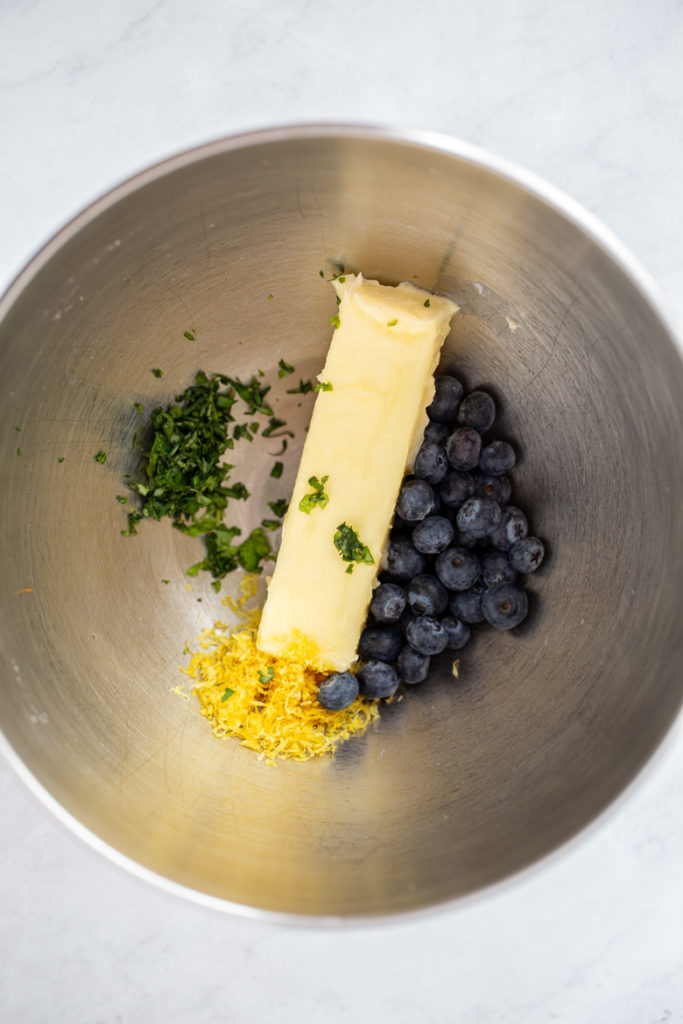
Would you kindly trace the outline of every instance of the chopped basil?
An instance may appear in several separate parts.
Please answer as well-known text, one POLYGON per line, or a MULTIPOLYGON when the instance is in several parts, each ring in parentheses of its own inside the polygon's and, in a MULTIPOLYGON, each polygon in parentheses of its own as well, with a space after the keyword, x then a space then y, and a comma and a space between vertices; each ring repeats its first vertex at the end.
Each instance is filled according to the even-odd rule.
POLYGON ((235 440, 239 440, 241 438, 245 438, 251 442, 253 439, 252 434, 250 431, 249 425, 245 423, 246 424, 237 424, 233 430, 233 436, 235 440))
POLYGON ((333 391, 333 385, 328 382, 321 382, 315 386, 314 390, 317 392, 324 391, 333 391))
POLYGON ((138 414, 142 413, 144 409, 144 407, 142 403, 138 402, 134 402, 133 407, 138 414))
POLYGON ((324 490, 324 486, 330 476, 325 474, 320 481, 317 476, 312 476, 307 480, 313 491, 305 496, 299 501, 298 509, 308 515, 317 506, 323 508, 329 503, 329 497, 324 490))
POLYGON ((269 420, 269 426, 262 431, 262 436, 267 437, 271 436, 276 437, 288 436, 294 439, 294 433, 288 430, 283 430, 276 434, 274 431, 286 426, 286 422, 283 420, 273 416, 271 416, 269 420))
MULTIPOLYGON (((284 359, 280 359, 278 364, 279 368, 278 373, 278 377, 281 379, 290 374, 294 372, 294 368, 291 364, 286 363, 284 359)), ((268 296, 271 298, 273 296, 268 296)))
POLYGON ((195 336, 192 332, 188 331, 184 331, 184 337, 188 340, 192 341, 196 340, 195 336))
POLYGON ((387 322, 387 326, 391 327, 397 325, 398 321, 397 319, 393 319, 387 322))
POLYGON ((276 461, 271 469, 270 476, 274 478, 279 478, 282 476, 283 468, 283 462, 276 461))
POLYGON ((286 393, 289 394, 307 394, 313 390, 313 385, 310 380, 304 381, 300 379, 298 387, 292 389, 288 389, 286 393))
POLYGON ((274 674, 274 670, 273 666, 269 666, 265 671, 259 671, 259 681, 264 685, 269 683, 273 678, 274 674))
MULTIPOLYGON (((105 451, 100 449, 93 456, 94 460, 103 465, 106 462, 107 456, 105 451)), ((18 449, 18 455, 20 452, 18 449)))
POLYGON ((424 303, 424 306, 428 308, 430 307, 430 300, 431 299, 427 298, 424 303))
POLYGON ((163 371, 159 368, 153 368, 152 367, 151 372, 156 378, 161 378, 163 375, 163 371))
POLYGON ((117 501, 122 504, 126 504, 128 503, 128 499, 126 496, 122 495, 117 495, 116 498, 117 501))
POLYGON ((248 413, 259 413, 271 417, 273 410, 264 401, 266 395, 270 389, 270 385, 260 385, 255 376, 247 385, 238 378, 232 378, 216 374, 223 384, 229 384, 246 404, 248 413))
POLYGON ((286 451, 288 446, 288 442, 285 437, 282 441, 282 447, 278 452, 274 453, 269 453, 274 457, 280 456, 286 451))
POLYGON ((333 538, 334 545, 339 552, 343 561, 351 563, 346 570, 347 573, 352 573, 355 563, 361 563, 374 564, 374 559, 367 545, 360 541, 357 531, 344 522, 338 526, 333 538))
POLYGON ((340 327, 340 317, 337 315, 333 315, 330 319, 330 324, 336 329, 340 327))
POLYGON ((280 528, 282 524, 279 520, 267 519, 261 519, 261 526, 270 531, 274 531, 280 528))
POLYGON ((221 698, 221 702, 225 702, 230 697, 234 694, 234 690, 228 687, 226 687, 221 698))
POLYGON ((268 503, 268 506, 276 517, 283 518, 288 509, 288 503, 284 497, 268 503))

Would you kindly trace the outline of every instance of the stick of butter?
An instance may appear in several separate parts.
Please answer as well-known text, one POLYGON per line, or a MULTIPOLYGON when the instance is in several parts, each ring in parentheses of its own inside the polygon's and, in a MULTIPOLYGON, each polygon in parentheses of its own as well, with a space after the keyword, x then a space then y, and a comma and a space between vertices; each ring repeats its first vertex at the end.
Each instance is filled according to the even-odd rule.
POLYGON ((401 482, 419 447, 427 420, 426 409, 434 394, 433 374, 457 304, 404 282, 393 288, 351 274, 333 281, 340 300, 339 319, 319 381, 332 386, 318 393, 283 529, 282 542, 264 606, 257 639, 258 648, 270 654, 282 654, 303 641, 314 666, 322 671, 344 671, 353 663, 392 519, 401 482), (334 538, 342 524, 354 531, 372 555, 373 562, 345 562, 334 538), (323 500, 308 505, 308 513, 298 507, 304 496, 317 493, 309 478, 325 479, 323 500))

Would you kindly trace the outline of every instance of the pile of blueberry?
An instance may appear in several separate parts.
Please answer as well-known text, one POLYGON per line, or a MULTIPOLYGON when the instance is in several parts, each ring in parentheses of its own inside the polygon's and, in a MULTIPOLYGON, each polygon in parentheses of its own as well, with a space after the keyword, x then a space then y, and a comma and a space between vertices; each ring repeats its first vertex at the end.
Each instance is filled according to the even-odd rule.
POLYGON ((447 650, 461 650, 471 637, 471 626, 482 621, 502 630, 518 626, 528 614, 528 600, 521 578, 535 571, 544 559, 544 543, 529 534, 527 518, 519 508, 510 504, 511 484, 509 476, 517 457, 509 442, 488 438, 496 416, 495 400, 487 393, 476 389, 465 395, 461 382, 451 375, 436 379, 435 396, 427 411, 430 420, 415 462, 413 475, 404 480, 399 494, 386 557, 386 567, 373 594, 369 617, 359 642, 359 657, 364 663, 355 676, 349 672, 332 674, 319 688, 319 702, 328 709, 339 710, 349 705, 359 693, 372 700, 394 695, 401 681, 412 686, 427 679, 431 658, 447 650))

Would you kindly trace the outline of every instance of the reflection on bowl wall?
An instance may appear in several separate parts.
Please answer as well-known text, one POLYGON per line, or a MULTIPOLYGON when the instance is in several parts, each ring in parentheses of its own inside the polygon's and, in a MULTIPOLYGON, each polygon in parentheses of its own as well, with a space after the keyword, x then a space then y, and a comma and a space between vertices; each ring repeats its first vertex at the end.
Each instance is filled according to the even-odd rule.
MULTIPOLYGON (((25 777, 70 824, 117 860, 172 889, 224 908, 333 918, 407 911, 454 899, 509 876, 572 837, 622 791, 663 737, 682 700, 681 670, 683 368, 679 349, 645 277, 601 227, 548 187, 461 143, 429 135, 333 127, 304 127, 261 132, 210 144, 145 172, 90 207, 48 244, 11 287, 0 308, 3 522, 1 542, 3 589, 0 719, 11 757, 25 777), (328 758, 269 767, 235 742, 219 742, 192 704, 173 694, 185 641, 226 613, 217 596, 200 582, 190 591, 182 571, 198 557, 195 543, 164 524, 142 524, 137 538, 120 537, 126 514, 114 499, 137 462, 129 440, 140 419, 131 403, 161 404, 187 385, 198 367, 247 376, 259 368, 272 377, 282 356, 306 377, 322 366, 335 305, 332 289, 319 276, 337 262, 388 283, 410 280, 460 303, 441 365, 493 390, 501 402, 500 433, 521 443, 514 494, 549 547, 547 562, 531 582, 532 615, 515 636, 482 630, 461 658, 460 680, 453 681, 448 658, 428 683, 382 711, 381 722, 328 758), (92 459, 98 448, 108 451, 104 466, 92 459)), ((310 406, 292 407, 298 436, 286 455, 291 485, 310 406)), ((252 458, 247 482, 258 497, 266 491, 272 458, 252 458)))

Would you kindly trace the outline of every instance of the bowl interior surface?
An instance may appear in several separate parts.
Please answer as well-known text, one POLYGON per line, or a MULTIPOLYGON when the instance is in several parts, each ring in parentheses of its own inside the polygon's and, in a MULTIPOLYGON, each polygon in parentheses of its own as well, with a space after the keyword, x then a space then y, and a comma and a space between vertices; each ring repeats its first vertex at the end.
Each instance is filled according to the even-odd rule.
MULTIPOLYGON (((462 896, 527 866, 576 833, 623 790, 661 739, 681 703, 681 461, 683 370, 672 335, 633 278, 600 241, 541 195, 475 158, 413 139, 360 131, 300 130, 216 143, 145 173, 80 215, 29 267, 5 298, 0 326, 3 516, 0 550, 3 572, 0 720, 8 742, 34 778, 72 817, 120 855, 204 899, 284 914, 339 917, 408 911, 462 896), (431 681, 382 710, 381 721, 328 758, 268 767, 240 745, 215 739, 197 706, 175 694, 185 642, 228 612, 205 582, 183 575, 201 548, 165 524, 142 523, 137 538, 123 538, 122 477, 138 465, 130 439, 141 420, 132 402, 153 408, 187 386, 198 368, 247 377, 259 369, 274 380, 275 412, 296 426, 281 481, 268 476, 279 442, 258 442, 234 458, 257 503, 289 495, 313 398, 284 395, 285 386, 319 372, 329 342, 336 299, 327 281, 337 263, 390 284, 409 279, 460 303, 441 366, 492 390, 501 405, 495 434, 516 441, 521 452, 513 492, 548 549, 547 564, 530 580, 531 616, 514 634, 482 630, 462 654, 457 682, 445 656, 431 681), (277 384, 278 359, 295 365, 295 376, 277 384), (97 449, 107 450, 104 466, 92 459, 97 449)), ((250 503, 238 510, 242 526, 255 525, 250 503)))

